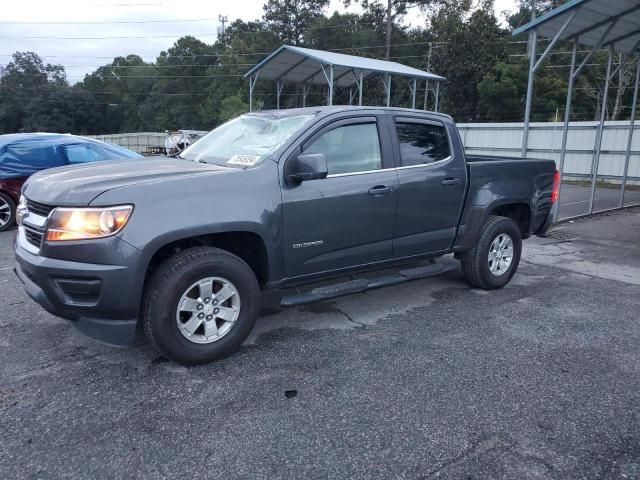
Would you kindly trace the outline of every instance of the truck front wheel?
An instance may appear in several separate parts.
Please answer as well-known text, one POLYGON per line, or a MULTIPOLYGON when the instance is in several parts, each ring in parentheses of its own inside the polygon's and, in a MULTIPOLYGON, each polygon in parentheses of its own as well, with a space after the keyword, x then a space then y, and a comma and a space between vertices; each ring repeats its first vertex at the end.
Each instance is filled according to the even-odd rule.
POLYGON ((461 261, 463 274, 468 282, 473 286, 484 289, 496 289, 504 287, 510 280, 516 272, 521 256, 522 242, 520 230, 518 226, 512 219, 499 216, 491 216, 483 228, 476 246, 462 257, 461 261))
POLYGON ((145 332, 152 345, 167 358, 185 365, 191 365, 205 363, 228 356, 238 348, 249 334, 258 315, 260 304, 260 288, 254 272, 242 259, 226 251, 210 247, 196 247, 181 252, 167 259, 154 274, 146 291, 143 308, 143 317, 145 332))

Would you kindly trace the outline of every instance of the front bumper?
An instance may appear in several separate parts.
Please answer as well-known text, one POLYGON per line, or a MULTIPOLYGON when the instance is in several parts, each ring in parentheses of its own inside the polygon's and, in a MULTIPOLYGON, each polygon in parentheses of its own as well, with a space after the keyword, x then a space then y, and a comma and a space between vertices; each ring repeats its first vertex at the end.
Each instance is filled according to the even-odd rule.
POLYGON ((133 268, 126 266, 75 262, 45 257, 30 252, 21 246, 19 237, 15 255, 15 272, 24 285, 28 295, 51 314, 70 320, 75 327, 83 333, 101 342, 117 346, 130 346, 135 343, 140 300, 140 286, 133 268))

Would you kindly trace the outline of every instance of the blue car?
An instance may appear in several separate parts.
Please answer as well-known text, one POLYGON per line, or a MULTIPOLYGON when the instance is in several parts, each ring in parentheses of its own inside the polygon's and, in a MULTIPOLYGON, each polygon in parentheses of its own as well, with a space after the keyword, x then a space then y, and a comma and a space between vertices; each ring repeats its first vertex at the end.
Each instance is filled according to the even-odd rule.
POLYGON ((88 163, 107 160, 131 160, 143 158, 140 154, 119 146, 84 137, 64 134, 32 133, 0 135, 0 231, 6 230, 13 226, 15 220, 16 206, 18 202, 22 186, 29 176, 41 170, 62 166, 88 163))

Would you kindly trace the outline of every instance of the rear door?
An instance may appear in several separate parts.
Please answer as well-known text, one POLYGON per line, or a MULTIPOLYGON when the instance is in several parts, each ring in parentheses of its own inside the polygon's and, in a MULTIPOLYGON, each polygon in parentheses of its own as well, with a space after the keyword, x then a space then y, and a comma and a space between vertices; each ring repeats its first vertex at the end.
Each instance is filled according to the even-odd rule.
POLYGON ((329 173, 326 179, 306 181, 298 185, 287 185, 283 179, 283 232, 285 273, 290 278, 346 268, 369 263, 392 259, 392 239, 398 190, 397 175, 394 168, 392 148, 388 132, 375 115, 330 120, 307 138, 293 155, 301 152, 325 154, 329 173))
POLYGON ((394 234, 394 257, 398 258, 447 250, 454 238, 465 193, 466 183, 466 169, 464 161, 464 153, 459 149, 455 149, 451 136, 456 132, 449 131, 446 125, 435 116, 431 119, 421 116, 393 116, 391 129, 394 133, 395 155, 398 175, 399 191, 397 216, 394 234))

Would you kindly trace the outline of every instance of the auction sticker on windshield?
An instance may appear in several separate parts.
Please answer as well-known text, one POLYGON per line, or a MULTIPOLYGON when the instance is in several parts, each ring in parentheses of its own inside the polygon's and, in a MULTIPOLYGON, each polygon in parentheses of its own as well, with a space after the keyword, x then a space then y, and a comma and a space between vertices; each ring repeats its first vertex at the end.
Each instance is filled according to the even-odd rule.
POLYGON ((248 166, 252 166, 256 164, 261 157, 258 155, 248 155, 233 155, 227 162, 228 164, 232 164, 248 166))

